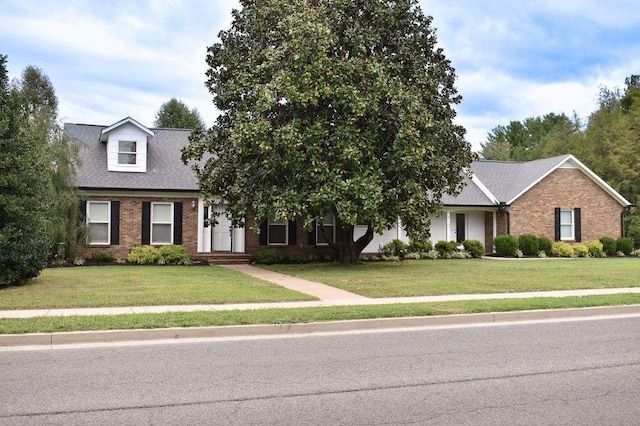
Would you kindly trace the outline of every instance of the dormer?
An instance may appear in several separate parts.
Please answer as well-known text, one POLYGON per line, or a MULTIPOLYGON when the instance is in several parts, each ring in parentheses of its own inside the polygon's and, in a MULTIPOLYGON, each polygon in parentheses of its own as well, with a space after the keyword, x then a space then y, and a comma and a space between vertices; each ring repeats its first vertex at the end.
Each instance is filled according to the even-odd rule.
POLYGON ((128 117, 102 130, 100 136, 100 142, 106 143, 107 153, 107 170, 115 172, 139 172, 144 173, 147 169, 147 144, 150 138, 154 136, 154 132, 142 125, 132 118, 128 117))

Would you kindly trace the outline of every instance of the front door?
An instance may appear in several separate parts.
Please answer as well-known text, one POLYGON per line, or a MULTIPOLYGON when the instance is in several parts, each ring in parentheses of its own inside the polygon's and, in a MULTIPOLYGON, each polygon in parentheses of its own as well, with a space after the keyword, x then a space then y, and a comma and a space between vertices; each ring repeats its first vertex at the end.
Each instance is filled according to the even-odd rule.
POLYGON ((232 248, 231 233, 232 228, 230 219, 224 214, 224 208, 221 206, 212 206, 211 209, 215 212, 220 213, 216 218, 218 223, 212 227, 211 237, 212 239, 212 251, 231 251, 232 248))
POLYGON ((461 242, 465 241, 466 237, 465 221, 465 214, 461 214, 459 213, 457 214, 456 215, 456 242, 461 242))

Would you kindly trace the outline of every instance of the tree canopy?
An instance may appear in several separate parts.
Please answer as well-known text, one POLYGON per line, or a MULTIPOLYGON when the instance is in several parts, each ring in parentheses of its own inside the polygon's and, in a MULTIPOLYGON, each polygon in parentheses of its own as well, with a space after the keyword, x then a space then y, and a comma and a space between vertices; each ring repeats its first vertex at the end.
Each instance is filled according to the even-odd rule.
POLYGON ((72 184, 77 148, 64 134, 57 122, 57 99, 52 84, 40 69, 30 66, 25 69, 20 77, 9 84, 6 66, 6 56, 0 55, 0 168, 2 172, 0 176, 0 284, 16 284, 38 275, 47 262, 57 251, 57 243, 64 242, 68 253, 74 249, 77 242, 76 225, 77 196, 72 184))
POLYGON ((206 126, 198 111, 194 108, 190 110, 184 102, 173 98, 162 104, 156 115, 154 126, 162 128, 198 129, 204 129, 206 126))
POLYGON ((331 244, 343 263, 353 263, 375 234, 396 225, 399 218, 412 238, 423 239, 429 236, 429 215, 439 210, 443 193, 455 194, 462 189, 462 171, 474 158, 461 126, 453 125, 454 107, 461 100, 454 86, 455 72, 437 43, 431 17, 425 16, 415 0, 347 2, 337 0, 307 1, 274 0, 261 2, 243 0, 241 10, 234 10, 231 28, 219 34, 221 41, 208 48, 208 87, 221 114, 208 132, 194 132, 182 160, 194 164, 203 193, 226 200, 228 213, 235 224, 243 224, 247 214, 256 214, 255 230, 259 222, 270 217, 291 220, 301 219, 309 230, 314 222, 332 213, 342 234, 341 244, 331 244), (354 242, 354 225, 368 225, 366 234, 354 242))

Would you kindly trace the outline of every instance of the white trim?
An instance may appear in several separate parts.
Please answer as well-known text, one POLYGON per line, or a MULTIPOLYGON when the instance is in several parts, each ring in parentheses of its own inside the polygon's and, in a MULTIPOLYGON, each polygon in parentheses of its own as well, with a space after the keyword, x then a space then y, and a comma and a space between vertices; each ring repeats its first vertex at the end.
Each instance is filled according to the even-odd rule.
POLYGON ((150 217, 150 245, 166 245, 173 244, 174 238, 174 202, 151 202, 150 217), (154 231, 154 224, 163 225, 170 224, 170 242, 156 242, 153 235, 154 231), (170 216, 171 214, 170 222, 154 222, 154 207, 157 205, 168 205, 170 208, 170 216))
POLYGON ((100 141, 105 143, 108 139, 106 135, 113 130, 125 124, 129 123, 137 127, 145 133, 146 133, 148 137, 154 137, 155 133, 132 118, 131 117, 127 117, 103 129, 102 130, 100 136, 100 141))
POLYGON ((619 203, 626 207, 632 204, 616 191, 597 175, 571 154, 569 154, 561 160, 558 164, 551 168, 509 201, 508 200, 507 205, 510 205, 521 196, 558 168, 570 168, 573 164, 586 175, 619 203))
POLYGON ((316 241, 316 246, 327 246, 330 244, 326 242, 320 242, 320 235, 319 230, 320 226, 324 227, 325 226, 331 226, 333 230, 330 239, 332 243, 336 243, 336 227, 335 216, 332 212, 331 215, 332 219, 331 223, 324 223, 324 215, 321 223, 316 221, 315 233, 316 241))
POLYGON ((183 199, 188 198, 190 203, 191 199, 198 198, 199 194, 197 191, 184 191, 168 192, 170 191, 138 190, 129 191, 123 190, 110 190, 106 191, 90 189, 85 189, 80 191, 81 195, 85 197, 102 197, 125 198, 147 198, 151 199, 164 198, 168 198, 183 199))
POLYGON ((86 222, 88 230, 87 238, 89 245, 111 245, 111 201, 95 200, 97 201, 87 201, 85 214, 86 216, 86 222), (107 241, 91 241, 91 234, 90 227, 92 223, 97 224, 104 224, 104 221, 92 221, 90 213, 92 204, 107 204, 107 241))
POLYGON ((475 174, 471 176, 471 180, 483 193, 483 194, 489 198, 489 200, 495 204, 499 204, 499 200, 498 199, 482 182, 475 174))
POLYGON ((575 241, 575 209, 560 209, 559 225, 560 229, 560 241, 575 241), (562 223, 562 212, 570 212, 571 216, 571 223, 562 223), (570 226, 571 230, 571 235, 566 237, 562 237, 562 230, 563 226, 565 227, 570 226))

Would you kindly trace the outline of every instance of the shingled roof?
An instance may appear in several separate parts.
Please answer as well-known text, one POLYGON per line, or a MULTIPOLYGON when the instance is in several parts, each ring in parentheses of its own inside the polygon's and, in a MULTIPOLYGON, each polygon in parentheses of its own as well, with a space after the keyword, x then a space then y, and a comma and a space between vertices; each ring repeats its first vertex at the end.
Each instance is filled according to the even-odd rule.
POLYGON ((64 127, 68 134, 81 143, 79 155, 82 163, 77 172, 75 183, 79 189, 144 190, 183 191, 200 191, 195 174, 190 167, 183 164, 180 158, 182 147, 186 145, 191 130, 182 129, 152 129, 154 134, 147 145, 147 169, 146 173, 122 172, 107 172, 107 151, 106 144, 100 140, 102 130, 110 126, 65 123, 64 127))

